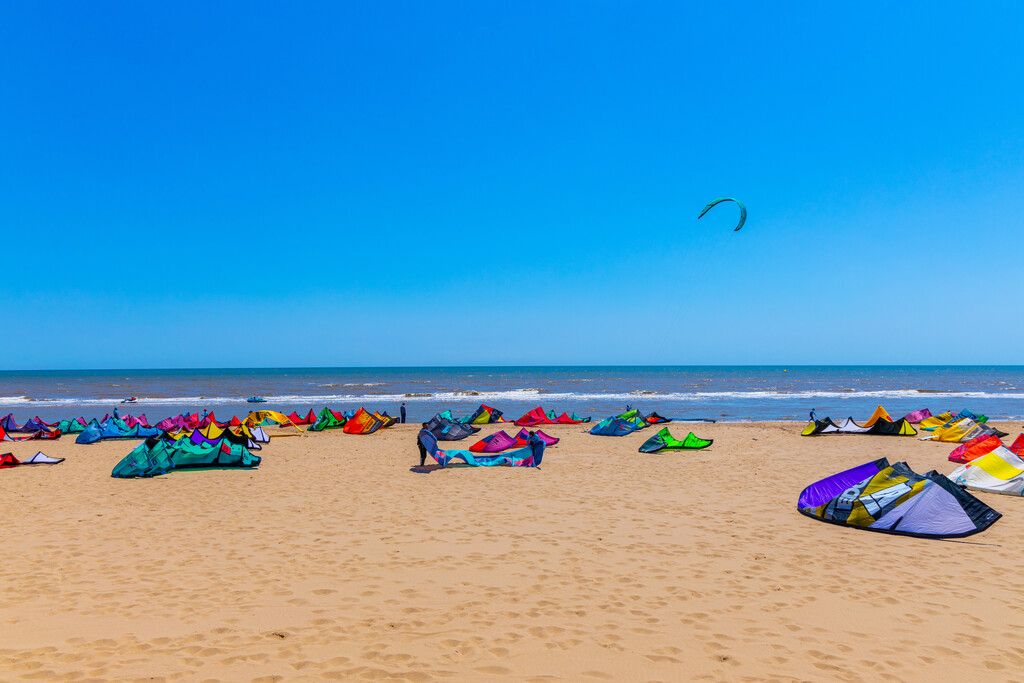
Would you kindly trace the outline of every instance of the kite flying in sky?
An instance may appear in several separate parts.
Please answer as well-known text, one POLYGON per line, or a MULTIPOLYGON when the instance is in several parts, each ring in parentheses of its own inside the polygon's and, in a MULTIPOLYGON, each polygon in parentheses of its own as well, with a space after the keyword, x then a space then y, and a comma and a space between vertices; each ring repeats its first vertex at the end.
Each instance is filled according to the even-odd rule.
POLYGON ((744 205, 738 200, 731 198, 719 198, 712 201, 706 205, 698 217, 699 220, 702 217, 713 207, 720 203, 730 201, 738 205, 740 209, 740 218, 738 223, 734 230, 737 231, 743 227, 747 216, 747 211, 744 205))

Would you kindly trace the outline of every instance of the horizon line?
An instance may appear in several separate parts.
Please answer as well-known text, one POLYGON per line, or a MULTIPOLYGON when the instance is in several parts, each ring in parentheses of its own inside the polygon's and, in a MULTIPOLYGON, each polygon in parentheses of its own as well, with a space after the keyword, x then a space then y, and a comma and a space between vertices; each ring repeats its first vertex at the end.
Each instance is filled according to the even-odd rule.
POLYGON ((519 369, 547 368, 552 369, 654 368, 703 368, 754 367, 787 369, 792 368, 920 368, 963 367, 1024 368, 1024 364, 988 363, 908 363, 828 363, 822 364, 744 363, 690 364, 628 364, 611 363, 607 364, 508 364, 432 365, 364 365, 342 366, 321 365, 301 366, 275 366, 137 367, 133 368, 117 367, 64 368, 0 369, 0 374, 44 372, 134 372, 145 371, 152 372, 175 371, 275 371, 290 370, 299 371, 322 370, 427 370, 450 369, 492 369, 496 368, 519 369))

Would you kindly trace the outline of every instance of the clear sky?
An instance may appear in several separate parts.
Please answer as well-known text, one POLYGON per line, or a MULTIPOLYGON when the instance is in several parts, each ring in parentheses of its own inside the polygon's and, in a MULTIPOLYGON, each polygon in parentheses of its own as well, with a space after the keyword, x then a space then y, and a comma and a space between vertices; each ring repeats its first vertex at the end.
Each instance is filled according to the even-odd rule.
POLYGON ((1024 88, 1020 32, 1024 3, 579 2, 55 2, 0 3, 0 232, 6 249, 0 280, 6 312, 0 344, 0 369, 46 368, 512 364, 1021 363, 1023 357, 1024 88), (734 234, 737 207, 726 204, 695 220, 704 203, 720 195, 742 198, 750 212, 746 227, 734 234))

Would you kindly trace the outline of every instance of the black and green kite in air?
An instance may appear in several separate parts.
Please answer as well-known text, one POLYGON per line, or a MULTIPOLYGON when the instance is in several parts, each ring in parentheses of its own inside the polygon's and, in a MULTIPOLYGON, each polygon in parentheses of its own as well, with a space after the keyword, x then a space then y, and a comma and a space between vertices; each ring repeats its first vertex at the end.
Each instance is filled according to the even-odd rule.
POLYGON ((747 217, 747 211, 743 203, 733 198, 718 198, 708 203, 701 212, 697 219, 699 219, 705 215, 710 209, 720 203, 730 201, 735 203, 740 209, 740 218, 738 223, 734 229, 734 231, 740 230, 743 226, 747 217))

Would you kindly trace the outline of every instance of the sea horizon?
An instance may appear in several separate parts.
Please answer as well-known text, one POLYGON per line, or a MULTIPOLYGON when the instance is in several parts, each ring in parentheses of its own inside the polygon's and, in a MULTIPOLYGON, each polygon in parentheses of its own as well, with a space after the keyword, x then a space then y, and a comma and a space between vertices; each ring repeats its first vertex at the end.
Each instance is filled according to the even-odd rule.
POLYGON ((621 411, 628 405, 679 419, 712 419, 722 421, 804 420, 812 409, 820 415, 865 417, 881 402, 894 416, 927 407, 934 412, 968 409, 999 419, 1024 418, 1024 365, 966 365, 520 365, 95 369, 79 370, 0 370, 0 410, 20 418, 100 417, 117 406, 123 412, 149 412, 149 418, 206 410, 243 415, 254 406, 299 413, 328 406, 345 409, 362 406, 395 414, 404 402, 411 420, 424 420, 443 409, 468 412, 483 402, 514 418, 537 406, 601 417, 621 411), (249 396, 263 396, 267 403, 247 404, 249 396), (122 404, 123 398, 137 397, 136 403, 122 404))

